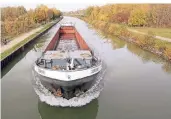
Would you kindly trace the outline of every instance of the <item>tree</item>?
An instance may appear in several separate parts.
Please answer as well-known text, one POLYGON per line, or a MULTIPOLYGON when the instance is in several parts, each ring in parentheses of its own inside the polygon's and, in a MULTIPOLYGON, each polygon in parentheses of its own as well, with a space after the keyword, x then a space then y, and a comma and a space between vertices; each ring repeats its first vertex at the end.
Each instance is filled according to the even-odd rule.
POLYGON ((24 32, 26 32, 33 28, 37 27, 39 24, 40 23, 46 22, 50 20, 54 19, 60 16, 61 14, 61 12, 55 8, 48 8, 48 7, 44 5, 40 5, 35 9, 31 9, 27 11, 23 6, 13 7, 5 7, 1 9, 1 13, 2 19, 1 24, 2 32, 2 36, 1 34, 2 39, 6 38, 10 38, 18 35, 24 32))
POLYGON ((93 11, 93 7, 92 6, 88 7, 85 11, 85 15, 86 17, 90 16, 92 11, 93 11))
POLYGON ((1 9, 1 17, 2 21, 8 20, 12 20, 11 21, 22 15, 26 14, 27 13, 26 9, 22 6, 17 6, 19 7, 5 7, 1 9))
POLYGON ((127 24, 128 22, 129 17, 129 13, 127 12, 119 12, 114 15, 113 16, 112 20, 113 18, 113 22, 120 23, 122 23, 127 24))
POLYGON ((134 26, 143 26, 147 24, 147 20, 146 22, 147 18, 146 14, 143 10, 139 9, 135 9, 137 10, 133 10, 131 13, 128 21, 129 25, 134 26))
POLYGON ((61 14, 61 12, 55 8, 52 8, 53 14, 53 19, 54 19, 60 16, 61 14))

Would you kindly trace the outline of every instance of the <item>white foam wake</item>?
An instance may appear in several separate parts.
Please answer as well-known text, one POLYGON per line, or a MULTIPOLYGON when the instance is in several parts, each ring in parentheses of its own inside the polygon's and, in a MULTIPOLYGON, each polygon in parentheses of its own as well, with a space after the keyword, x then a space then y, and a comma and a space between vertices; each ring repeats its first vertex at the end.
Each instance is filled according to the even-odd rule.
POLYGON ((57 97, 55 96, 47 89, 41 84, 39 77, 38 78, 35 74, 34 76, 34 71, 33 73, 34 81, 33 86, 36 93, 39 97, 41 101, 46 103, 52 106, 56 106, 69 107, 79 107, 85 105, 90 102, 94 99, 98 97, 99 97, 101 90, 102 92, 104 81, 103 83, 103 79, 106 69, 104 69, 98 74, 97 79, 94 85, 87 91, 81 95, 77 97, 74 97, 68 100, 62 97, 57 97))

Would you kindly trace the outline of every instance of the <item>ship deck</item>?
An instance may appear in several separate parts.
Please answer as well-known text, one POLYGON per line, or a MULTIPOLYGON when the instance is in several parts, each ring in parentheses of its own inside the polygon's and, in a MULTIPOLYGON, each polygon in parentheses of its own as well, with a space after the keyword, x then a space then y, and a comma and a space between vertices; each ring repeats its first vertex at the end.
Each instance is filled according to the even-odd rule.
POLYGON ((38 61, 37 64, 41 67, 47 68, 48 69, 63 70, 67 70, 68 65, 71 65, 71 62, 74 66, 75 67, 71 69, 73 70, 82 69, 86 69, 95 65, 93 59, 94 61, 91 49, 88 46, 84 40, 75 28, 76 27, 70 26, 61 26, 53 38, 48 45, 44 52, 42 56, 38 61))
POLYGON ((74 26, 64 26, 60 27, 58 31, 57 31, 55 35, 48 45, 44 52, 49 51, 55 50, 54 51, 58 50, 67 51, 82 50, 89 50, 89 51, 91 50, 88 46, 87 44, 79 33, 74 26))
POLYGON ((58 44, 56 48, 54 49, 56 50, 65 51, 69 51, 72 50, 70 51, 79 50, 79 48, 76 42, 76 39, 60 39, 58 44))

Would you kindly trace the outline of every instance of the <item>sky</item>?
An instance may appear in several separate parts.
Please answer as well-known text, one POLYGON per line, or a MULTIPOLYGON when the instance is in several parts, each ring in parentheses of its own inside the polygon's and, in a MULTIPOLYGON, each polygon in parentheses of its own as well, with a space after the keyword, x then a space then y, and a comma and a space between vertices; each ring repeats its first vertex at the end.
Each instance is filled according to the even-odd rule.
POLYGON ((29 1, 21 0, 3 0, 5 1, 1 1, 1 7, 12 6, 16 6, 23 5, 28 11, 31 8, 35 9, 37 5, 43 4, 48 6, 49 7, 55 7, 60 10, 64 12, 67 11, 73 11, 81 9, 84 9, 88 7, 88 6, 95 5, 101 6, 106 4, 107 3, 103 0, 99 0, 98 2, 95 0, 94 1, 93 3, 92 1, 90 2, 88 1, 86 2, 82 0, 78 1, 80 0, 27 0, 29 1))
POLYGON ((44 4, 51 8, 54 7, 64 12, 69 11, 75 11, 81 9, 87 8, 88 6, 95 5, 101 6, 105 4, 102 3, 92 3, 94 4, 90 3, 83 3, 85 4, 81 3, 54 3, 56 4, 50 3, 52 4, 48 3, 49 4, 45 3, 47 4, 43 3, 36 3, 38 4, 31 3, 27 4, 23 3, 11 3, 13 4, 9 3, 6 3, 1 5, 2 7, 11 6, 16 6, 23 5, 28 11, 30 8, 34 8, 32 9, 36 8, 37 5, 44 4))
POLYGON ((12 6, 16 6, 23 5, 28 11, 31 8, 35 9, 37 5, 44 4, 48 6, 49 7, 55 7, 63 12, 72 11, 73 11, 86 8, 89 6, 94 5, 102 6, 103 5, 113 3, 150 3, 148 2, 153 3, 164 3, 164 2, 166 3, 170 1, 171 2, 170 0, 139 0, 140 1, 134 0, 1 0, 0 3, 1 3, 0 5, 1 7, 12 6))

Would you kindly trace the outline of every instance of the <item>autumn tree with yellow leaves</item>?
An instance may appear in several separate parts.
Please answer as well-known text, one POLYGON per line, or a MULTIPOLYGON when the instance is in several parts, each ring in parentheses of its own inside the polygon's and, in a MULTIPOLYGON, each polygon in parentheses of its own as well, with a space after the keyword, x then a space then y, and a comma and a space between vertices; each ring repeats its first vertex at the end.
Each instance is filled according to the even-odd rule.
POLYGON ((103 33, 113 35, 122 39, 124 39, 130 42, 132 42, 141 47, 154 53, 161 55, 167 59, 171 60, 171 45, 165 41, 161 41, 161 40, 155 38, 153 33, 149 31, 147 35, 144 35, 131 32, 126 28, 127 26, 136 27, 145 27, 143 26, 150 27, 157 27, 155 28, 162 27, 166 27, 170 28, 171 26, 171 4, 109 4, 100 7, 98 6, 91 6, 86 9, 85 10, 85 16, 82 18, 87 21, 91 24, 96 28, 103 32, 103 33))
POLYGON ((1 36, 1 41, 5 40, 3 39, 8 39, 10 40, 11 38, 16 36, 22 33, 29 31, 29 30, 34 28, 38 26, 43 23, 43 24, 51 20, 53 20, 57 18, 61 15, 61 12, 55 8, 48 8, 48 7, 44 5, 40 5, 35 9, 26 10, 23 6, 13 7, 5 7, 1 8, 1 31, 2 29, 1 36))

